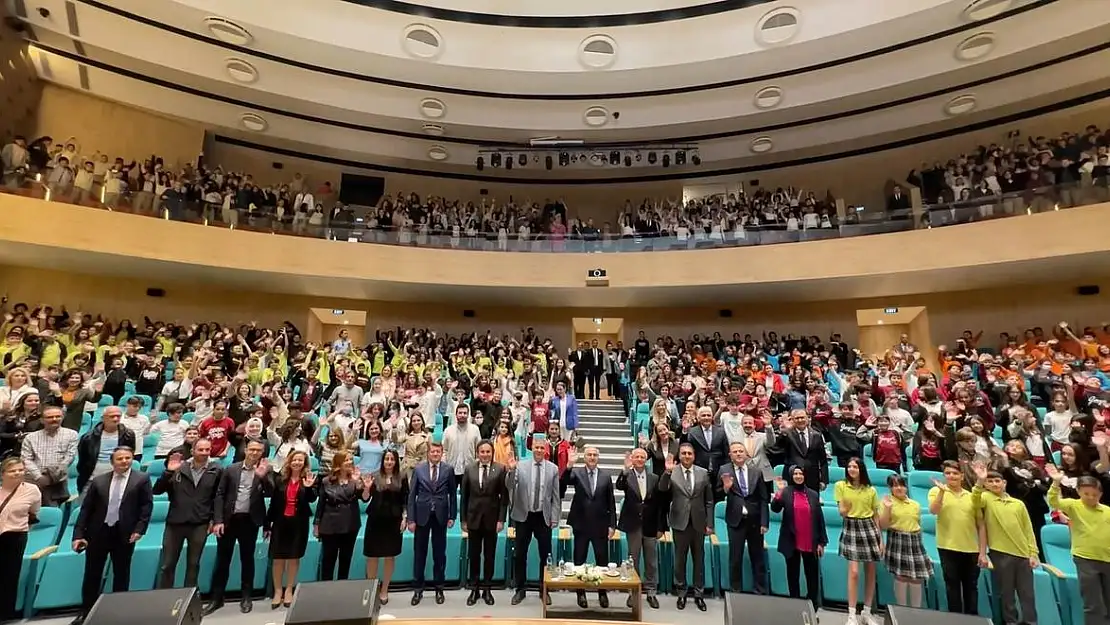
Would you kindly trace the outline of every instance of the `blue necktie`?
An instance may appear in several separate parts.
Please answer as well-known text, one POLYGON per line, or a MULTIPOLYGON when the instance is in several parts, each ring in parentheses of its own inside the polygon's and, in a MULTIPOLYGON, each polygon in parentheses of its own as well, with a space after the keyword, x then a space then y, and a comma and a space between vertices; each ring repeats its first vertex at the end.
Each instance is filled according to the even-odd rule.
POLYGON ((110 485, 108 507, 105 518, 105 524, 109 526, 114 526, 119 520, 119 512, 124 486, 122 477, 118 475, 113 475, 110 485))

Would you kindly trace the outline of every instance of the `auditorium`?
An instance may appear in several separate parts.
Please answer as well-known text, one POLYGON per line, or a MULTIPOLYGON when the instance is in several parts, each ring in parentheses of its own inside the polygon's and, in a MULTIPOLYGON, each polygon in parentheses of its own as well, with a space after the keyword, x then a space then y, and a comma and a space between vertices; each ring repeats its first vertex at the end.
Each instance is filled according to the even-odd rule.
POLYGON ((0 625, 384 625, 677 623, 688 617, 733 625, 1110 625, 1110 293, 1110 110, 1110 10, 1098 0, 398 0, 5 0, 0 10, 0 466, 0 625))

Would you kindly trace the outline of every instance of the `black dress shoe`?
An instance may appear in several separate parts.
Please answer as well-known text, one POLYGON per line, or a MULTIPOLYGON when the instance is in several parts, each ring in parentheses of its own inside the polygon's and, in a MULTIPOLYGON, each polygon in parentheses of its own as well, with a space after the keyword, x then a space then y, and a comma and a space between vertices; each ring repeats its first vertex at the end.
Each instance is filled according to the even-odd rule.
POLYGON ((580 609, 588 609, 588 602, 584 591, 577 591, 577 604, 580 609))
POLYGON ((609 608, 610 606, 608 596, 605 591, 599 591, 599 604, 601 608, 609 608))
POLYGON ((517 605, 524 601, 525 597, 525 593, 523 590, 519 590, 514 593, 511 599, 511 605, 517 605))
POLYGON ((544 594, 543 598, 545 605, 550 606, 551 604, 551 597, 550 593, 545 595, 544 594))
POLYGON ((202 614, 204 616, 208 616, 222 608, 224 604, 223 600, 214 600, 209 603, 203 607, 202 614))
POLYGON ((434 593, 435 603, 438 604, 443 604, 445 601, 445 597, 443 589, 436 589, 434 593))
POLYGON ((633 607, 633 596, 634 595, 630 594, 629 595, 626 602, 626 607, 631 608, 633 607))
POLYGON ((411 600, 411 605, 414 606, 418 605, 422 601, 423 593, 422 591, 415 591, 411 600))
POLYGON ((676 606, 678 610, 684 610, 686 606, 687 600, 686 596, 681 596, 677 598, 676 606))
POLYGON ((707 606, 703 597, 695 597, 694 600, 697 609, 704 612, 707 611, 707 606))
POLYGON ((495 600, 493 595, 491 591, 487 589, 487 590, 482 591, 482 598, 486 605, 491 606, 495 605, 495 600))
POLYGON ((478 601, 480 596, 480 592, 474 588, 468 596, 466 603, 467 606, 474 606, 478 601))
POLYGON ((253 608, 253 601, 249 598, 243 598, 240 603, 240 609, 242 613, 246 614, 251 612, 253 608))
POLYGON ((659 603, 657 597, 654 595, 647 595, 646 600, 647 604, 653 609, 659 609, 659 603))

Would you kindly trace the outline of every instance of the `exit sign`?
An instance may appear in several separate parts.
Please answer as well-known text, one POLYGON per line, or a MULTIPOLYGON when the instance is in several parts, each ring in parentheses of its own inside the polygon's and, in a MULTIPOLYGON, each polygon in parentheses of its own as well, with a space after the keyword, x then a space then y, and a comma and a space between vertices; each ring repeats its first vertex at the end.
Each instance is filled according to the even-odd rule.
POLYGON ((884 309, 884 314, 896 314, 899 312, 899 308, 895 307, 888 307, 884 309))

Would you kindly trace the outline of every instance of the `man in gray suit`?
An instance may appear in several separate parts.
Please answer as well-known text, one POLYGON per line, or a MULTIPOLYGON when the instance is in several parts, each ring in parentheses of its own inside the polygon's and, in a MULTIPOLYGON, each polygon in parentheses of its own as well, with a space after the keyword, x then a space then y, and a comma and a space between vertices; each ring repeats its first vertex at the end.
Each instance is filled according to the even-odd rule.
POLYGON ((714 495, 708 471, 694 464, 695 450, 690 443, 682 443, 679 450, 679 466, 675 466, 673 459, 667 457, 665 471, 659 482, 659 490, 671 492, 671 502, 668 519, 675 550, 674 575, 674 585, 678 596, 677 608, 681 610, 685 608, 687 600, 686 575, 687 556, 692 554, 694 586, 692 590, 695 604, 699 610, 706 611, 707 607, 703 598, 704 580, 704 552, 705 536, 714 534, 714 495))
POLYGON ((518 586, 510 604, 516 605, 524 601, 529 549, 533 536, 537 542, 540 562, 546 563, 552 552, 552 531, 559 523, 561 512, 561 500, 558 467, 546 459, 547 443, 545 436, 537 435, 533 437, 532 451, 533 458, 518 465, 515 457, 510 458, 507 465, 509 471, 505 481, 510 499, 510 518, 515 529, 514 554, 514 574, 518 586))

